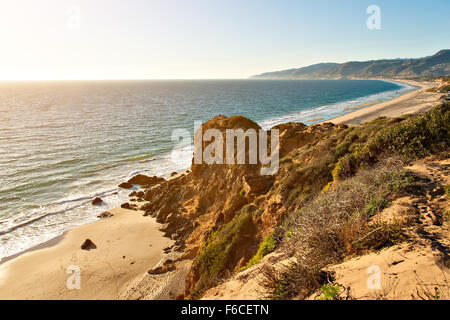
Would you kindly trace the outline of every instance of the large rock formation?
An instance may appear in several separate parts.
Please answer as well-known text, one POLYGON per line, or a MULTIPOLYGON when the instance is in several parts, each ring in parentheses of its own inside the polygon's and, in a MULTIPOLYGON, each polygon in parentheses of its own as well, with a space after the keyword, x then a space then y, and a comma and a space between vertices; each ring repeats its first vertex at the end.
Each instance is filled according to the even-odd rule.
MULTIPOLYGON (((258 211, 258 214, 253 214, 246 227, 248 230, 241 233, 238 240, 240 245, 233 255, 227 258, 226 265, 231 272, 241 267, 257 252, 259 242, 279 225, 288 208, 283 202, 283 187, 276 182, 290 174, 284 168, 272 176, 260 175, 262 164, 248 164, 250 156, 246 147, 245 154, 246 164, 217 164, 195 163, 193 158, 191 172, 162 182, 147 189, 144 198, 149 202, 142 207, 146 215, 150 215, 163 225, 161 229, 166 235, 176 241, 173 251, 182 252, 182 259, 194 259, 194 264, 187 278, 185 297, 191 297, 201 274, 195 263, 212 232, 219 230, 228 224, 240 213, 244 206, 251 204, 252 211, 258 211)), ((334 129, 334 125, 330 123, 308 127, 299 123, 288 123, 274 128, 279 130, 280 158, 286 157, 289 153, 313 142, 334 129)), ((209 129, 219 130, 223 139, 223 159, 226 160, 226 129, 253 129, 257 132, 261 129, 258 124, 241 116, 227 117, 220 115, 203 124, 200 130, 204 133, 209 129)), ((215 139, 211 141, 201 141, 201 149, 202 153, 215 139)), ((238 158, 238 151, 235 144, 234 159, 238 158)), ((269 151, 272 136, 268 135, 269 151)))

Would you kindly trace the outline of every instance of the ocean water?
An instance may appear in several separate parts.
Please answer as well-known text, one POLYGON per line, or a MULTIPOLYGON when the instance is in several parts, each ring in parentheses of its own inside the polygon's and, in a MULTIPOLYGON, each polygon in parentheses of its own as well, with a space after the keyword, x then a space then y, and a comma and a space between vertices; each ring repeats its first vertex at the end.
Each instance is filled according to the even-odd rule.
POLYGON ((189 146, 175 152, 175 157, 171 156, 175 143, 171 138, 174 129, 186 129, 193 135, 195 121, 205 121, 217 115, 245 115, 267 129, 282 122, 297 121, 310 124, 321 119, 325 120, 347 113, 345 109, 377 101, 391 99, 413 88, 399 83, 370 80, 182 80, 159 81, 100 81, 0 83, 0 258, 9 256, 51 239, 74 227, 96 220, 98 214, 115 207, 128 200, 129 190, 120 190, 117 185, 138 173, 168 177, 171 172, 189 167, 191 155, 189 146), (97 195, 106 202, 101 206, 93 207, 91 202, 97 195))

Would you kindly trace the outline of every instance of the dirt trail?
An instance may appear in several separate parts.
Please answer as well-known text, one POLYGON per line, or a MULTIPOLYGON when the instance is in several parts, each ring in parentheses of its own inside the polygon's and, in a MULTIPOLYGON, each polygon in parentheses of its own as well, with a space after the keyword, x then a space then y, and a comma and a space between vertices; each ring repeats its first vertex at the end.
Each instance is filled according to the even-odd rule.
POLYGON ((450 265, 449 252, 450 246, 449 207, 449 200, 445 193, 444 187, 450 184, 450 158, 445 160, 431 159, 416 162, 407 168, 416 178, 414 191, 406 197, 400 198, 394 201, 391 206, 380 213, 379 218, 386 221, 391 221, 402 218, 412 220, 408 233, 409 238, 407 242, 376 252, 354 258, 337 265, 329 267, 327 270, 335 274, 335 283, 350 291, 351 299, 450 299, 450 265), (379 270, 381 278, 380 286, 369 287, 369 283, 374 270, 379 270))
POLYGON ((408 168, 412 173, 421 178, 419 185, 421 188, 417 190, 417 194, 413 201, 413 205, 418 212, 416 219, 418 236, 435 251, 439 251, 442 256, 442 262, 448 267, 450 267, 450 259, 449 255, 450 249, 450 231, 448 225, 448 200, 446 196, 444 187, 450 184, 450 159, 440 161, 421 161, 408 168))
MULTIPOLYGON (((407 232, 409 237, 407 241, 383 250, 352 258, 339 264, 328 267, 326 270, 334 275, 333 283, 341 286, 342 291, 341 298, 360 299, 450 299, 450 265, 449 252, 450 246, 449 199, 445 194, 445 186, 450 184, 450 158, 442 160, 434 158, 416 162, 407 168, 415 177, 413 192, 404 197, 397 199, 387 208, 377 215, 377 219, 391 223, 396 220, 409 221, 409 227, 407 232), (378 269, 380 277, 379 286, 368 286, 369 283, 378 269)), ((228 281, 210 290, 205 294, 204 299, 244 299, 250 296, 254 299, 261 299, 263 291, 257 276, 259 268, 264 264, 283 263, 278 259, 271 261, 276 252, 266 257, 258 264, 239 275, 233 277, 228 281)), ((314 299, 317 294, 308 298, 314 299)))

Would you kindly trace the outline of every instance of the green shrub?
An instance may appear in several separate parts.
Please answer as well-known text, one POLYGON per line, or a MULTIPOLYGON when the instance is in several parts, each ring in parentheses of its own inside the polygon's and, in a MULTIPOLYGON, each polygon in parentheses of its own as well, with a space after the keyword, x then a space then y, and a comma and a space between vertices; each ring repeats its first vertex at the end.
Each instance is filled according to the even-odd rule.
POLYGON ((231 261, 242 237, 249 229, 252 225, 252 220, 253 212, 248 205, 243 208, 232 220, 214 234, 206 245, 204 245, 194 266, 200 277, 199 281, 197 282, 194 297, 199 296, 207 289, 215 285, 219 279, 225 275, 226 271, 232 265, 231 261))
POLYGON ((291 229, 288 229, 285 233, 286 240, 289 241, 289 239, 293 236, 294 230, 293 232, 293 228, 289 228, 291 229))
POLYGON ((306 200, 311 196, 310 187, 301 185, 299 186, 293 190, 291 192, 287 200, 287 204, 297 203, 299 204, 306 200))
POLYGON ((366 144, 351 144, 346 140, 337 146, 335 151, 336 155, 339 159, 332 172, 334 181, 338 181, 353 176, 360 169, 371 165, 387 156, 393 155, 399 155, 408 159, 413 160, 423 158, 431 153, 443 150, 447 150, 450 146, 450 137, 449 133, 450 125, 450 104, 446 103, 436 107, 426 113, 404 121, 396 121, 380 130, 376 128, 369 130, 364 126, 372 125, 376 122, 371 122, 357 129, 367 132, 363 135, 371 135, 366 144), (378 131, 374 136, 369 132, 378 131))
POLYGON ((354 175, 356 173, 359 162, 357 158, 354 154, 350 153, 349 153, 340 158, 332 172, 333 180, 335 181, 339 181, 354 175))
POLYGON ((302 166, 289 174, 281 183, 281 192, 287 205, 295 204, 300 205, 308 201, 311 196, 321 191, 324 186, 330 181, 332 169, 334 165, 335 159, 333 155, 327 153, 317 161, 302 165, 302 166))
POLYGON ((375 213, 379 212, 385 208, 389 206, 389 202, 382 194, 381 196, 377 196, 369 200, 369 201, 364 209, 364 213, 368 215, 370 217, 374 215, 375 213))
POLYGON ((266 255, 274 251, 277 244, 276 240, 274 239, 273 235, 269 235, 260 243, 258 252, 255 255, 245 266, 241 268, 238 272, 242 271, 256 264, 266 255))
POLYGON ((405 227, 404 223, 396 222, 390 224, 386 223, 382 223, 372 224, 367 227, 366 236, 365 236, 359 240, 355 241, 354 245, 355 253, 363 253, 369 251, 376 251, 386 247, 389 247, 397 244, 403 241, 407 238, 405 231, 405 227))
POLYGON ((432 109, 426 113, 383 129, 372 139, 368 143, 368 147, 371 154, 378 156, 385 153, 395 153, 413 160, 425 157, 432 152, 449 149, 450 141, 449 131, 450 127, 450 103, 445 103, 432 109))
POLYGON ((330 182, 326 185, 325 186, 322 190, 322 193, 325 193, 326 192, 332 187, 333 183, 332 181, 330 182))
POLYGON ((347 153, 349 152, 349 148, 352 142, 345 140, 344 141, 337 145, 335 151, 336 156, 337 158, 341 158, 343 156, 347 153))
POLYGON ((444 188, 446 196, 449 198, 450 198, 450 185, 446 185, 444 188))
POLYGON ((403 169, 404 163, 397 158, 383 160, 372 167, 361 170, 354 176, 337 184, 326 192, 306 203, 301 209, 290 215, 285 223, 285 230, 293 230, 289 240, 285 239, 282 248, 288 248, 286 252, 295 257, 297 262, 295 266, 286 270, 282 270, 276 277, 268 278, 266 286, 274 299, 305 298, 322 286, 320 270, 329 265, 340 262, 346 257, 381 249, 398 243, 406 239, 406 228, 409 222, 384 224, 371 221, 370 216, 384 209, 394 199, 411 186, 411 181, 408 172, 403 169))
POLYGON ((342 287, 338 285, 331 285, 325 284, 327 285, 322 285, 321 290, 321 295, 317 297, 316 296, 316 300, 338 300, 339 298, 339 291, 340 291, 342 287))
POLYGON ((359 144, 353 146, 352 153, 348 153, 339 159, 332 172, 333 180, 338 181, 348 178, 356 174, 356 172, 371 163, 371 158, 369 154, 368 149, 366 146, 359 144))

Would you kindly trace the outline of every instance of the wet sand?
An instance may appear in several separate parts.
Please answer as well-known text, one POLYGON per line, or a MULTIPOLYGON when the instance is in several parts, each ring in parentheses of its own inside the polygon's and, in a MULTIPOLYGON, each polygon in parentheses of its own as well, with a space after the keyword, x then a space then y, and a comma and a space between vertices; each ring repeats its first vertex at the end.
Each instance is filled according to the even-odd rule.
POLYGON ((388 80, 390 81, 401 82, 419 87, 418 89, 411 91, 392 100, 380 103, 360 109, 354 111, 327 121, 337 124, 345 123, 346 124, 357 124, 373 120, 379 117, 397 117, 409 114, 424 112, 439 104, 439 98, 442 94, 431 92, 426 92, 426 90, 436 86, 437 84, 433 82, 419 82, 408 80, 388 80))

